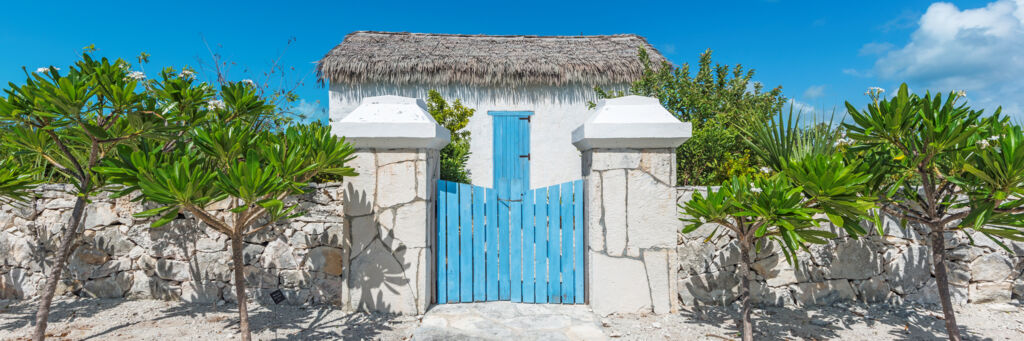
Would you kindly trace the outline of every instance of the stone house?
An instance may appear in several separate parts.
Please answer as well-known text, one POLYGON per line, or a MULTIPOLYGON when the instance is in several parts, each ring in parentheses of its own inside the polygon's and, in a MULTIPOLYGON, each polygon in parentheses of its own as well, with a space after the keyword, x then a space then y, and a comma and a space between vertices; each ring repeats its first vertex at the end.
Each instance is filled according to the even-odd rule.
POLYGON ((319 61, 317 71, 320 81, 329 87, 330 121, 336 122, 348 115, 367 97, 390 95, 424 99, 430 89, 436 90, 448 101, 459 100, 468 107, 477 110, 468 125, 472 140, 468 166, 474 186, 494 187, 495 153, 495 124, 507 115, 528 118, 520 134, 505 135, 506 139, 525 139, 529 143, 519 152, 529 156, 525 162, 516 162, 514 167, 521 167, 529 188, 548 186, 581 178, 581 155, 570 139, 570 133, 584 121, 588 113, 588 103, 596 102, 595 85, 610 90, 622 90, 642 74, 643 67, 637 56, 639 47, 646 49, 652 63, 659 64, 666 59, 641 36, 630 34, 585 36, 471 35, 406 33, 359 31, 351 33, 319 61))

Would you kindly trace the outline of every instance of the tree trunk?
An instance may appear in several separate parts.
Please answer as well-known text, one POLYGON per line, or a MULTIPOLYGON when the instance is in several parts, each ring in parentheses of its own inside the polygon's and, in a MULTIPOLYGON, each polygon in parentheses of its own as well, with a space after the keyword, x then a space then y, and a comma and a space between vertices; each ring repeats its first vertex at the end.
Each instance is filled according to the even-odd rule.
POLYGON ((243 237, 240 233, 236 233, 236 235, 231 237, 232 257, 233 261, 236 298, 238 303, 239 319, 239 326, 242 341, 249 341, 251 336, 247 309, 247 299, 245 291, 244 265, 243 254, 243 237))
POLYGON ((737 326, 743 341, 753 341, 753 327, 751 319, 751 296, 750 291, 751 279, 751 264, 753 263, 750 253, 750 243, 745 240, 740 240, 740 251, 741 255, 739 267, 741 279, 739 296, 741 301, 741 316, 737 326))
POLYGON ((79 229, 86 204, 86 199, 80 195, 76 199, 70 219, 65 229, 63 230, 56 256, 57 258, 52 266, 50 273, 47 277, 43 291, 41 295, 36 316, 36 326, 32 338, 37 341, 44 340, 51 305, 57 284, 61 279, 63 269, 72 251, 72 247, 76 240, 79 233, 79 229))
POLYGON ((946 265, 946 257, 945 253, 943 227, 941 226, 930 226, 931 229, 930 234, 932 253, 932 262, 936 280, 937 288, 941 303, 944 317, 945 325, 949 339, 957 341, 961 340, 960 332, 955 319, 955 313, 951 301, 946 265))

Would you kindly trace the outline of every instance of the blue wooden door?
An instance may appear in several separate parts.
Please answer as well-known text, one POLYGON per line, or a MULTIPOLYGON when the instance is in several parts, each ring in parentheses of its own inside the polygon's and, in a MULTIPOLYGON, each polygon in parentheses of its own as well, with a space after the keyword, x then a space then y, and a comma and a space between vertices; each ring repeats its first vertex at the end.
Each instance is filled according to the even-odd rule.
POLYGON ((519 200, 524 192, 529 189, 530 179, 530 133, 530 116, 533 112, 511 111, 493 111, 489 112, 493 119, 493 139, 494 187, 498 192, 499 200, 519 200))

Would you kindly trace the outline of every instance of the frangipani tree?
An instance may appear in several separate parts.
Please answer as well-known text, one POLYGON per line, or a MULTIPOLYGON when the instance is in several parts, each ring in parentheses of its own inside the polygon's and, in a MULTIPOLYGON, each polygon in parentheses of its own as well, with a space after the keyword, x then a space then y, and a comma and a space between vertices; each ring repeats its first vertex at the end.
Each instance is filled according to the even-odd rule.
POLYGON ((129 64, 122 60, 94 59, 86 54, 81 60, 64 72, 55 67, 41 68, 31 73, 26 71, 27 77, 23 85, 10 84, 0 99, 0 123, 6 130, 1 142, 10 150, 46 160, 49 168, 59 173, 56 177, 67 181, 72 186, 76 199, 67 225, 61 230, 56 252, 40 298, 33 339, 42 340, 45 336, 49 311, 55 289, 68 258, 81 233, 80 228, 89 199, 106 185, 105 178, 96 173, 94 169, 116 145, 132 143, 136 138, 169 136, 183 125, 174 122, 185 121, 178 102, 171 98, 161 98, 150 89, 163 83, 192 82, 174 77, 159 81, 145 81, 141 72, 131 70, 129 64))
POLYGON ((763 169, 764 173, 751 176, 736 176, 726 181, 717 189, 708 187, 706 195, 698 193, 681 208, 688 217, 680 219, 690 224, 681 232, 690 233, 705 225, 715 226, 712 236, 721 230, 734 236, 740 250, 740 259, 737 271, 741 281, 740 286, 741 317, 737 326, 744 340, 752 340, 754 331, 751 319, 751 281, 753 274, 751 267, 757 252, 767 249, 768 244, 775 243, 785 256, 788 262, 797 267, 797 252, 808 244, 824 244, 837 235, 824 226, 830 223, 842 227, 851 237, 866 234, 859 221, 869 218, 873 203, 861 197, 869 177, 855 165, 848 164, 833 150, 831 136, 816 136, 813 132, 797 128, 790 112, 789 120, 784 121, 783 116, 746 132, 747 140, 753 149, 770 167, 763 169))
MULTIPOLYGON (((235 290, 238 304, 242 340, 250 340, 242 249, 245 237, 270 227, 277 221, 303 214, 285 201, 286 197, 303 193, 309 180, 318 175, 329 174, 337 178, 357 175, 346 163, 352 160, 353 148, 341 138, 331 135, 329 127, 317 123, 293 126, 278 132, 252 130, 252 123, 242 120, 235 120, 228 123, 213 123, 190 130, 184 138, 188 143, 180 143, 169 151, 157 144, 144 141, 136 146, 121 146, 117 156, 109 159, 100 170, 112 182, 126 186, 118 195, 138 194, 137 199, 157 204, 156 208, 138 213, 136 217, 156 217, 151 226, 158 227, 172 221, 181 213, 187 213, 230 238, 235 290), (220 214, 210 206, 223 200, 227 201, 229 214, 220 214)), ((242 117, 274 109, 256 95, 253 87, 236 83, 227 87, 239 91, 224 91, 223 114, 242 117)))
POLYGON ((849 149, 851 156, 861 160, 871 169, 870 192, 877 193, 880 211, 900 219, 902 226, 911 221, 927 229, 918 232, 927 237, 932 253, 932 264, 949 340, 961 340, 950 296, 946 265, 945 232, 973 229, 1005 248, 1000 239, 1024 240, 1024 215, 1024 137, 1019 126, 1009 125, 997 112, 985 118, 982 111, 968 108, 962 92, 952 92, 944 98, 939 94, 926 93, 923 97, 910 93, 904 83, 892 99, 883 99, 878 89, 869 90, 872 100, 866 110, 858 110, 847 101, 846 105, 853 123, 844 124, 854 144, 849 149))

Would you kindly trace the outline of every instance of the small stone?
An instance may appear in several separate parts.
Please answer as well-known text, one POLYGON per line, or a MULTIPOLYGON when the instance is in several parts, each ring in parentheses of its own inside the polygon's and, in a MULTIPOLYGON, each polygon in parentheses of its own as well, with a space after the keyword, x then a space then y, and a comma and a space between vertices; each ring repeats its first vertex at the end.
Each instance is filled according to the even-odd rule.
POLYGON ((831 324, 827 321, 819 318, 813 318, 810 320, 810 324, 821 327, 826 327, 830 325, 831 324))
POLYGON ((656 329, 660 329, 662 327, 660 323, 658 322, 653 322, 652 325, 652 327, 656 329))
POLYGON ((341 274, 343 269, 342 267, 343 253, 341 249, 330 247, 318 247, 311 250, 308 255, 309 259, 310 270, 323 272, 328 274, 337 276, 341 274))

